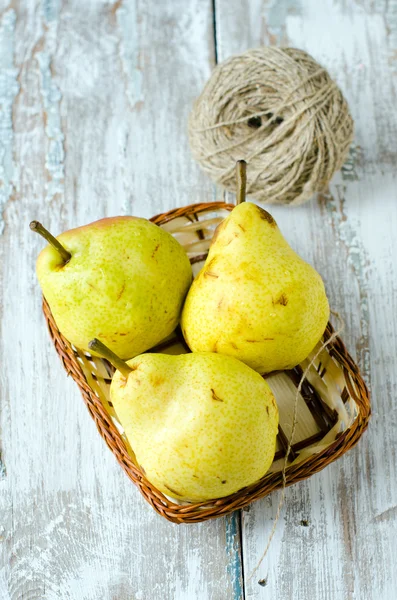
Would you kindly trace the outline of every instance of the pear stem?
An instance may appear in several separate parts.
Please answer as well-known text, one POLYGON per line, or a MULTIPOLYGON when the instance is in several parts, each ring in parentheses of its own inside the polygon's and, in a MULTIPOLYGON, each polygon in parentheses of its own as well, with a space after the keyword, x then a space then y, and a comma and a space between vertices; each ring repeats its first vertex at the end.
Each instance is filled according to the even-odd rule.
POLYGON ((94 351, 101 356, 106 359, 118 370, 127 378, 133 370, 129 367, 127 363, 120 358, 104 344, 96 338, 92 339, 88 345, 89 349, 94 351))
POLYGON ((36 221, 32 221, 30 224, 30 229, 36 232, 44 238, 60 255, 65 264, 70 261, 71 255, 53 235, 46 229, 43 226, 40 222, 36 221))
POLYGON ((236 204, 238 205, 246 201, 246 179, 247 163, 243 160, 239 160, 236 164, 237 193, 236 196, 236 204))

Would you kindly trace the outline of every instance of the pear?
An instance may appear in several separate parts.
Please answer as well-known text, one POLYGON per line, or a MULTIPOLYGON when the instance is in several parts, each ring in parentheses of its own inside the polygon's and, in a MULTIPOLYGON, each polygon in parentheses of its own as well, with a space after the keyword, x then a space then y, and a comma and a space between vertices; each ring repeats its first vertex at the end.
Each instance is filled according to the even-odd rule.
MULTIPOLYGON (((252 203, 242 201, 218 227, 213 238, 206 262, 194 281, 187 296, 181 318, 182 331, 187 344, 193 352, 211 351, 236 357, 254 369, 262 373, 293 368, 307 357, 322 337, 329 317, 329 307, 322 279, 315 269, 298 256, 285 240, 272 216, 265 210, 252 203)), ((244 201, 245 175, 245 165, 242 161, 238 166, 241 171, 238 195, 244 201)))
POLYGON ((270 387, 260 375, 236 359, 213 353, 202 353, 175 355, 145 353, 123 364, 113 357, 94 339, 91 348, 109 359, 118 369, 113 376, 110 392, 112 403, 139 464, 147 479, 165 495, 181 500, 202 501, 223 497, 256 482, 266 473, 273 461, 278 427, 278 409, 270 387))
POLYGON ((67 231, 55 238, 37 221, 31 222, 31 228, 41 234, 50 244, 41 251, 37 261, 37 276, 60 332, 73 344, 83 350, 88 350, 88 343, 95 336, 104 342, 122 358, 130 358, 148 349, 169 335, 177 327, 183 302, 192 279, 190 262, 182 246, 167 232, 143 218, 129 217, 115 217, 100 220, 85 226, 67 231))

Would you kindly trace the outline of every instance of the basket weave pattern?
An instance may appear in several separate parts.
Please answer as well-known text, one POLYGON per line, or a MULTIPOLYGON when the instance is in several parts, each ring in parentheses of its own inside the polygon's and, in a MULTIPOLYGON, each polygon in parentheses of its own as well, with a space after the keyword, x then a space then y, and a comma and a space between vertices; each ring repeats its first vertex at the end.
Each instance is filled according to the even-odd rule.
MULTIPOLYGON (((71 375, 79 387, 85 403, 100 433, 124 470, 145 498, 160 515, 175 523, 192 523, 222 516, 239 509, 281 487, 283 480, 281 471, 288 437, 287 432, 291 425, 291 412, 296 388, 308 361, 291 371, 269 375, 267 379, 275 394, 280 410, 280 425, 277 451, 271 470, 258 482, 227 497, 212 501, 180 504, 166 497, 148 481, 136 463, 133 451, 118 421, 109 397, 109 390, 113 368, 107 361, 94 357, 71 346, 58 330, 48 305, 44 299, 43 309, 52 340, 67 373, 71 375)), ((290 485, 307 478, 324 468, 356 444, 367 426, 371 412, 368 391, 357 366, 348 353, 341 339, 337 337, 320 354, 304 382, 298 407, 298 422, 302 422, 302 430, 292 447, 290 458, 291 462, 286 471, 286 484, 290 485)), ((198 271, 206 257, 214 229, 234 206, 222 203, 203 203, 176 209, 152 218, 152 222, 171 232, 185 248, 190 258, 194 272, 198 271)), ((176 331, 174 335, 151 351, 171 353, 187 352, 181 335, 176 331)), ((326 341, 334 331, 329 323, 323 337, 326 341)))

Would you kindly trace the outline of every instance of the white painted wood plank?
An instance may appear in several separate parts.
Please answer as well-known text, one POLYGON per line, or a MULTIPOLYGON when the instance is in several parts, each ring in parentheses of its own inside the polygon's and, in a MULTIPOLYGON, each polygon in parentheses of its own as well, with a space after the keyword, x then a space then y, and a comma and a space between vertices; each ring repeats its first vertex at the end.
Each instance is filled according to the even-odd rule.
POLYGON ((234 517, 192 526, 175 526, 158 517, 139 495, 100 438, 72 380, 67 380, 44 326, 33 264, 43 243, 27 228, 31 218, 39 218, 55 233, 104 216, 129 213, 146 216, 180 205, 213 199, 213 188, 190 158, 186 133, 186 120, 193 97, 197 95, 213 61, 211 5, 197 0, 180 0, 161 3, 119 0, 113 4, 103 0, 19 1, 10 8, 3 1, 0 16, 0 77, 11 80, 11 89, 0 86, 1 116, 11 137, 10 110, 18 83, 21 89, 13 104, 14 134, 0 152, 1 201, 4 205, 4 230, 1 237, 1 365, 1 450, 7 474, 0 477, 0 597, 5 600, 157 600, 221 600, 241 597, 238 523, 234 517), (4 185, 15 180, 15 186, 4 194, 4 185))
POLYGON ((397 244, 395 235, 397 222, 395 144, 397 125, 395 106, 396 90, 397 2, 375 2, 352 3, 312 0, 254 1, 247 4, 217 0, 216 6, 219 60, 260 44, 277 44, 297 46, 311 53, 331 71, 348 97, 356 124, 356 141, 362 148, 362 156, 350 178, 337 175, 328 195, 299 208, 275 207, 271 209, 286 237, 303 256, 315 265, 324 277, 332 306, 342 314, 346 322, 344 337, 349 349, 357 358, 367 381, 371 384, 374 415, 367 433, 354 450, 313 478, 287 490, 285 506, 268 555, 253 580, 247 580, 265 548, 277 508, 278 494, 253 504, 248 512, 243 512, 243 555, 247 599, 269 598, 307 600, 389 600, 395 597, 397 586, 394 564, 397 551, 397 485, 395 397, 397 393, 396 332, 396 268, 397 244), (301 521, 307 519, 310 527, 301 526, 301 521))

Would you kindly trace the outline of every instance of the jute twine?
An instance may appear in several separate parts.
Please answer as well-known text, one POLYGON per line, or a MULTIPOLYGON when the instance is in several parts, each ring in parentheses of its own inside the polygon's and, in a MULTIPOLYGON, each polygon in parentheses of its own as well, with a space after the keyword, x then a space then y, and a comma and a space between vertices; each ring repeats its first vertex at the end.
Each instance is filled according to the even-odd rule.
POLYGON ((252 579, 262 563, 268 552, 278 524, 285 498, 286 484, 286 474, 288 463, 297 424, 298 402, 303 384, 311 368, 316 360, 323 350, 333 342, 342 332, 344 328, 344 322, 341 316, 335 311, 330 311, 339 322, 339 326, 326 341, 323 341, 321 345, 312 357, 309 363, 303 372, 296 391, 294 402, 292 422, 291 433, 289 437, 282 470, 282 476, 283 484, 273 526, 269 535, 267 544, 263 553, 255 567, 248 578, 248 582, 252 579))
POLYGON ((232 191, 236 189, 234 173, 236 160, 243 159, 250 164, 250 183, 246 192, 264 203, 299 204, 307 200, 316 192, 324 191, 333 175, 343 164, 353 137, 353 122, 347 103, 338 87, 326 70, 304 51, 292 48, 261 47, 224 61, 215 68, 201 95, 196 101, 189 120, 189 136, 192 153, 207 174, 216 182, 232 191))

